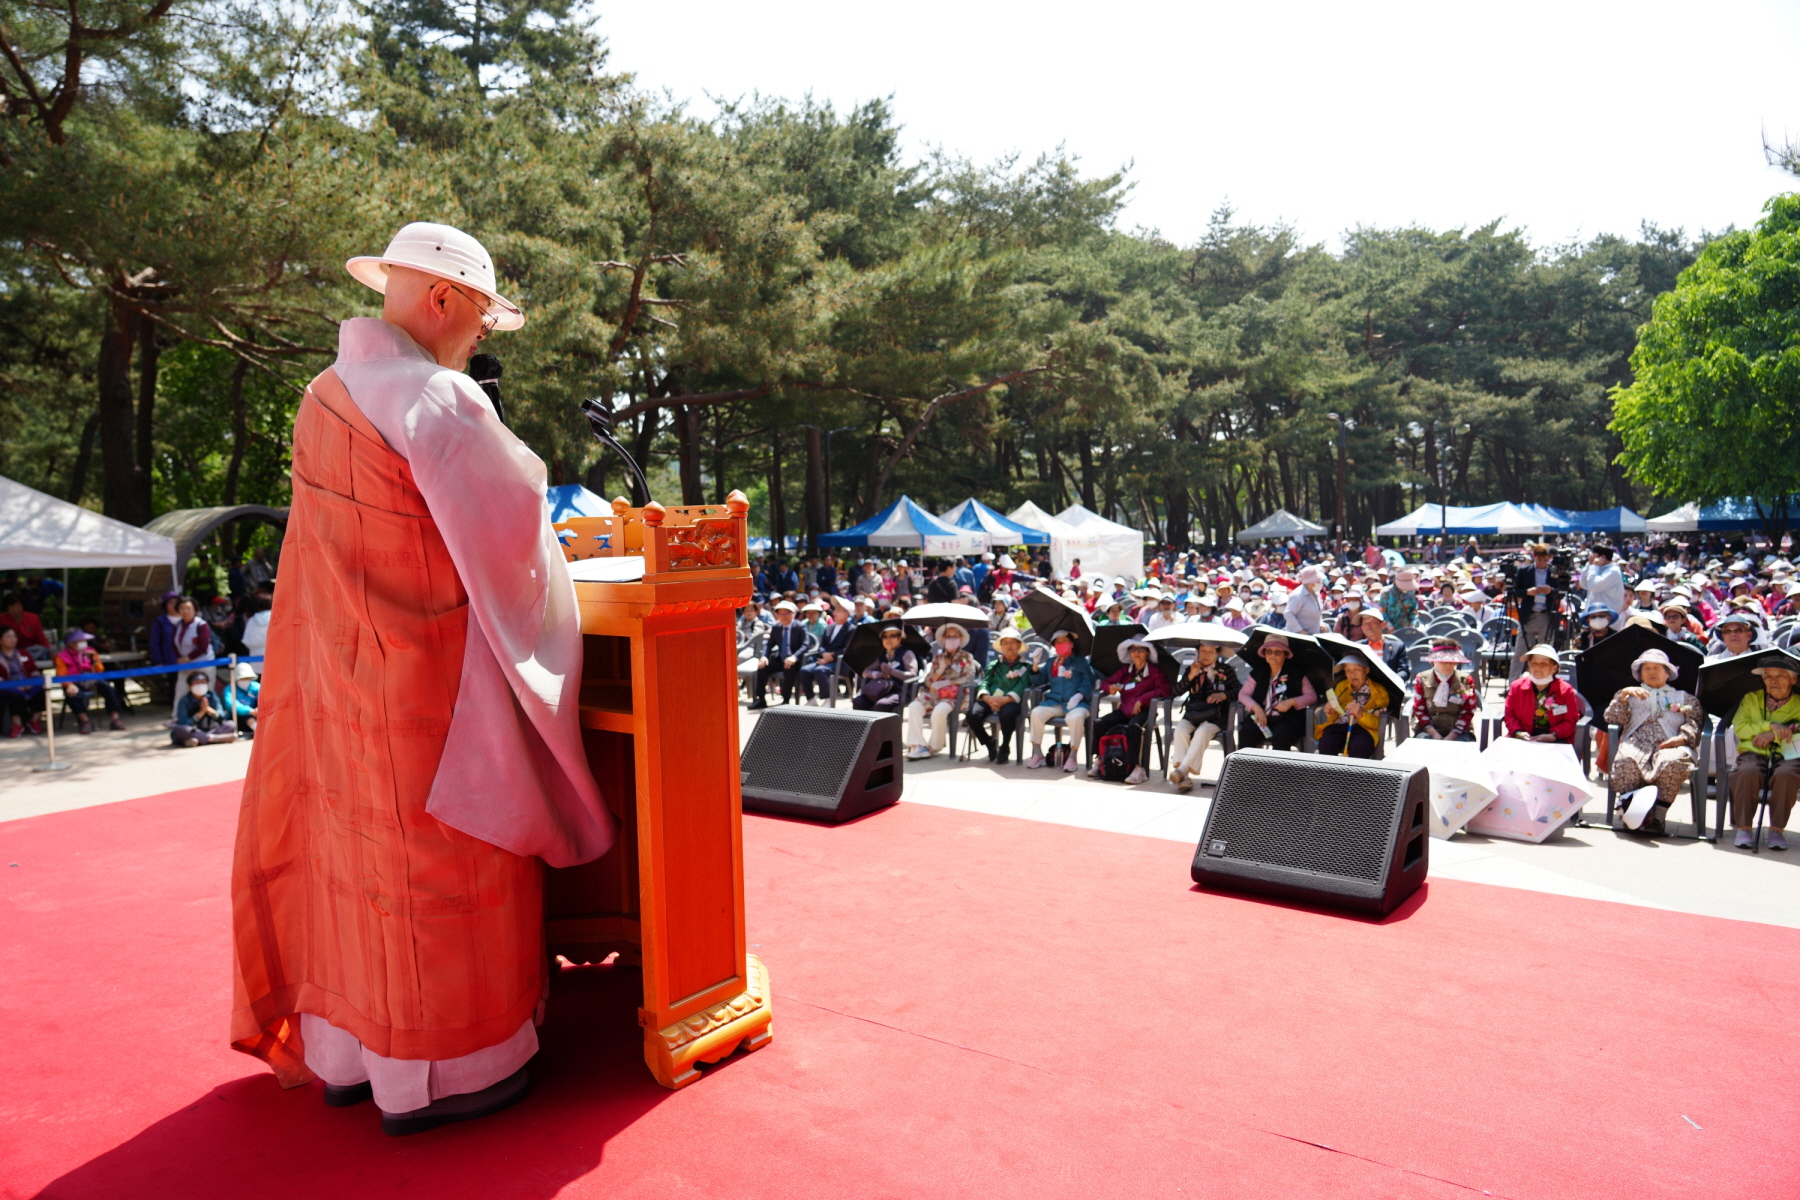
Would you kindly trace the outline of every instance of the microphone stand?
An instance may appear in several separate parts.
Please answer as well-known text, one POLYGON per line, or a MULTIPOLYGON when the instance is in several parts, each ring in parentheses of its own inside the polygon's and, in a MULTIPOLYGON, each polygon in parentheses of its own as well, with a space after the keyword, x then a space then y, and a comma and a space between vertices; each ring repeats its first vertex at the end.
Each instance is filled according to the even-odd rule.
POLYGON ((631 454, 617 439, 614 433, 613 413, 599 399, 588 399, 581 404, 580 411, 587 420, 596 439, 616 453, 625 463, 636 485, 639 495, 639 506, 648 504, 652 496, 643 472, 631 454))

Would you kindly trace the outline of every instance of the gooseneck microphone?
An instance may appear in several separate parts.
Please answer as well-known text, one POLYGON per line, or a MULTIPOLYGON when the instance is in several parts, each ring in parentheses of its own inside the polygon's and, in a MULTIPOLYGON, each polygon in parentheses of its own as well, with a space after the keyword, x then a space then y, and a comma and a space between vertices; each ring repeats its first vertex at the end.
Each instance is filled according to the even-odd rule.
POLYGON ((471 357, 468 364, 467 373, 482 389, 492 402, 496 415, 503 425, 507 424, 499 386, 499 382, 503 369, 500 360, 492 353, 480 353, 471 357))

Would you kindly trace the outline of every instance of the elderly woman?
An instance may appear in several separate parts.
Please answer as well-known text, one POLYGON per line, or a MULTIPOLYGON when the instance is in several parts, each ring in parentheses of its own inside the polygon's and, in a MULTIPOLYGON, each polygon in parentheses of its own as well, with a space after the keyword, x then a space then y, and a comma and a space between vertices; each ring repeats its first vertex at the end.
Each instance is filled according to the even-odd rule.
MULTIPOLYGON (((44 731, 41 719, 43 709, 41 685, 7 688, 0 691, 0 712, 4 712, 6 725, 5 737, 16 738, 25 733, 40 734, 44 731)), ((17 630, 9 625, 0 627, 0 682, 28 684, 40 674, 37 663, 27 654, 21 652, 17 630)))
POLYGON ((1380 742, 1380 716, 1391 700, 1386 688, 1372 678, 1368 664, 1356 656, 1347 655, 1337 662, 1337 678, 1325 697, 1325 714, 1314 730, 1320 755, 1374 758, 1380 742))
POLYGON ((1420 598, 1418 594, 1418 570, 1411 566, 1403 566, 1395 573, 1393 584, 1381 596, 1381 610, 1390 627, 1399 628, 1416 626, 1420 605, 1420 598))
POLYGON ((953 622, 945 622, 938 631, 938 648, 921 682, 915 698, 906 708, 908 759, 919 760, 929 758, 945 747, 948 734, 948 722, 963 689, 976 683, 980 668, 967 649, 969 635, 965 627, 953 622), (928 720, 929 734, 924 731, 928 720))
MULTIPOLYGON (((1157 651, 1149 642, 1133 638, 1120 643, 1128 661, 1101 684, 1102 693, 1119 697, 1118 708, 1095 721, 1096 738, 1103 740, 1108 734, 1119 732, 1126 738, 1129 756, 1134 765, 1124 781, 1129 784, 1144 783, 1148 777, 1144 762, 1148 746, 1143 731, 1154 710, 1153 701, 1171 696, 1173 688, 1157 664, 1157 651)), ((1103 764, 1098 753, 1089 773, 1090 777, 1100 777, 1103 764)))
POLYGON ((898 711, 904 684, 913 678, 918 669, 916 655, 903 645, 903 630, 897 625, 889 625, 880 631, 881 654, 859 673, 859 689, 852 702, 855 710, 898 711))
POLYGON ((1414 735, 1438 740, 1475 741, 1474 723, 1479 710, 1479 692, 1471 676, 1456 668, 1469 662, 1457 642, 1446 638, 1437 640, 1425 660, 1432 668, 1417 675, 1412 684, 1414 735))
POLYGON ((1580 715, 1580 703, 1574 689, 1559 677, 1560 661, 1554 648, 1545 643, 1528 647, 1524 655, 1524 672, 1507 689, 1503 718, 1505 736, 1538 742, 1572 744, 1580 715))
MULTIPOLYGON (((121 719, 125 704, 116 680, 92 680, 81 683, 62 683, 65 705, 77 716, 79 733, 86 734, 93 732, 88 713, 89 704, 96 696, 102 700, 109 714, 111 730, 118 731, 126 729, 121 719)), ((71 630, 64 639, 64 648, 55 657, 55 670, 58 675, 100 674, 105 668, 89 644, 93 636, 82 630, 71 630)))
POLYGON ((1051 635, 1052 658, 1033 675, 1032 686, 1044 689, 1042 700, 1030 713, 1031 756, 1026 765, 1033 769, 1045 766, 1047 761, 1041 749, 1044 733, 1050 719, 1063 716, 1070 740, 1070 751, 1062 770, 1073 773, 1078 767, 1074 749, 1081 744, 1095 686, 1094 670, 1088 657, 1075 653, 1075 635, 1065 629, 1051 635))
POLYGON ((1297 577, 1300 585, 1290 596, 1287 603, 1285 628, 1297 632, 1315 636, 1323 630, 1324 622, 1322 588, 1325 577, 1323 569, 1316 565, 1308 565, 1300 570, 1297 577))
POLYGON ((1170 756, 1169 782, 1185 793, 1192 789, 1191 777, 1198 772, 1207 746, 1225 729, 1232 694, 1238 690, 1239 682, 1231 666, 1222 661, 1219 648, 1202 643, 1175 686, 1174 695, 1186 698, 1181 718, 1174 727, 1170 756))
POLYGON ((1794 736, 1800 731, 1800 696, 1795 693, 1796 671, 1787 665, 1771 664, 1754 669, 1765 686, 1744 696, 1732 721, 1739 752, 1730 777, 1736 848, 1754 848, 1753 826, 1764 780, 1768 780, 1770 795, 1769 849, 1786 850, 1785 827, 1800 788, 1800 753, 1794 736))
POLYGON ((1017 631, 1009 627, 999 631, 997 638, 997 655, 987 666, 976 692, 975 701, 965 719, 969 733, 987 749, 989 760, 1003 766, 1008 760, 1011 743, 1017 730, 1019 717, 1035 670, 1022 656, 1024 641, 1017 631), (998 726, 998 737, 987 728, 990 720, 998 726))
POLYGON ((1238 745, 1244 748, 1270 747, 1279 750, 1293 750, 1301 743, 1305 730, 1305 711, 1318 701, 1316 693, 1303 673, 1291 667, 1291 645, 1284 636, 1269 635, 1257 649, 1257 660, 1250 664, 1249 677, 1239 690, 1238 701, 1244 712, 1239 724, 1238 745))
POLYGON ((174 720, 170 722, 172 744, 179 748, 235 741, 238 729, 221 704, 212 697, 209 674, 204 671, 193 671, 187 676, 188 692, 179 699, 174 720))
POLYGON ((1695 756, 1705 717, 1695 697, 1673 686, 1676 670, 1665 652, 1651 648, 1632 662, 1632 674, 1640 685, 1619 690, 1608 706, 1603 719, 1622 726, 1622 735, 1611 765, 1611 781, 1621 798, 1635 792, 1627 804, 1626 825, 1652 837, 1666 833, 1665 815, 1695 766, 1695 756))

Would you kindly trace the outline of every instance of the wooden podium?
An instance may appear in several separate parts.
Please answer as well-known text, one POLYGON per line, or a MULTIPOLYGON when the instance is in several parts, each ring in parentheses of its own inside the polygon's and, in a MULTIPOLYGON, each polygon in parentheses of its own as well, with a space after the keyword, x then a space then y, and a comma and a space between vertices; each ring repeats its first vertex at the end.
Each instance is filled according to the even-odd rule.
POLYGON ((724 506, 632 508, 625 499, 614 500, 612 517, 575 518, 556 526, 570 561, 597 559, 585 572, 627 579, 641 557, 642 578, 575 583, 584 643, 581 718, 590 765, 621 830, 615 848, 593 864, 546 871, 544 896, 548 952, 578 963, 601 961, 610 954, 642 967, 645 1058, 658 1083, 678 1089, 700 1078, 695 1065, 766 1044, 772 1035, 768 976, 760 961, 747 953, 744 919, 735 611, 750 600, 745 497, 734 491, 724 506))

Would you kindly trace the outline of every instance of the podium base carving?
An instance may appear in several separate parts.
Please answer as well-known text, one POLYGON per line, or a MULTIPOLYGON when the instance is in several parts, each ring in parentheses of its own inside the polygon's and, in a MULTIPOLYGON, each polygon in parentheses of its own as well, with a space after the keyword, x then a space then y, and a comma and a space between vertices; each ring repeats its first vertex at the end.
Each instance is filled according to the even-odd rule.
POLYGON ((717 1062, 741 1047, 753 1051, 772 1040, 772 1008, 767 970, 756 955, 747 955, 745 990, 731 999, 661 1029, 645 1029, 645 1059, 655 1079, 665 1087, 679 1090, 701 1077, 696 1064, 717 1062))

